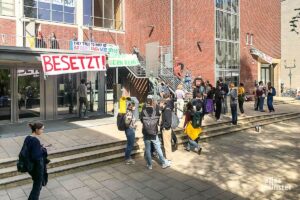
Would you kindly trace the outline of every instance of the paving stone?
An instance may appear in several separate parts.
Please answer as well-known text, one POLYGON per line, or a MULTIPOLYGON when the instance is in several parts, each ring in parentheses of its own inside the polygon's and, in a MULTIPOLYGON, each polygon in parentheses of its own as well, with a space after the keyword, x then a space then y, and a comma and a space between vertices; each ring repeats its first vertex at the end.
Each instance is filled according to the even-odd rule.
POLYGON ((74 197, 78 200, 85 200, 90 199, 94 197, 97 197, 97 194, 87 187, 80 187, 82 188, 78 188, 70 191, 70 192, 73 196, 74 197))
POLYGON ((176 188, 181 191, 184 191, 190 188, 191 188, 191 187, 185 184, 181 181, 176 180, 172 178, 169 178, 169 179, 165 181, 165 183, 171 186, 176 188))
POLYGON ((89 175, 94 178, 96 181, 100 182, 110 179, 114 178, 113 177, 112 175, 106 172, 102 171, 100 172, 96 172, 89 175))
POLYGON ((90 178, 83 181, 83 183, 91 189, 94 190, 95 190, 105 187, 94 179, 90 178))
POLYGON ((200 181, 196 179, 192 179, 183 183, 201 192, 202 191, 206 190, 211 187, 213 186, 211 185, 207 182, 200 181))
POLYGON ((173 187, 170 187, 170 188, 160 191, 160 193, 169 199, 176 200, 181 200, 187 198, 189 195, 181 191, 180 191, 173 187))
POLYGON ((62 185, 55 179, 49 179, 48 184, 47 182, 46 188, 51 189, 62 187, 62 185))
POLYGON ((61 181, 60 180, 60 184, 64 186, 67 190, 71 190, 82 187, 84 186, 83 182, 82 182, 76 178, 71 178, 73 179, 69 179, 61 181))
POLYGON ((10 200, 9 196, 6 194, 4 194, 0 196, 0 200, 10 200))
POLYGON ((13 189, 8 189, 7 192, 11 200, 16 199, 21 197, 25 198, 23 197, 26 197, 26 195, 24 191, 23 192, 22 188, 11 188, 13 189))
POLYGON ((130 179, 131 180, 126 180, 125 183, 133 188, 138 190, 146 188, 145 184, 136 180, 130 179))
POLYGON ((124 199, 128 199, 133 200, 138 199, 143 197, 143 195, 136 190, 129 187, 126 188, 125 188, 115 191, 115 193, 117 193, 120 197, 124 199))
POLYGON ((52 196, 54 196, 58 199, 64 199, 73 198, 72 194, 65 189, 64 187, 59 187, 61 188, 54 188, 49 191, 54 195, 52 196))
POLYGON ((108 200, 114 199, 118 197, 119 196, 110 190, 106 188, 102 188, 97 190, 96 189, 96 193, 103 198, 103 199, 108 200))
POLYGON ((153 200, 159 200, 164 198, 164 196, 158 192, 150 188, 145 188, 143 189, 137 190, 141 193, 146 197, 153 200))
POLYGON ((117 172, 112 173, 112 176, 121 181, 124 181, 130 179, 130 177, 121 172, 117 171, 117 172))
POLYGON ((142 172, 137 172, 129 174, 130 177, 138 181, 143 182, 153 179, 152 177, 142 172))
POLYGON ((42 199, 43 198, 50 197, 52 195, 50 191, 45 187, 43 187, 40 194, 40 198, 42 199))
POLYGON ((145 182, 143 183, 150 188, 155 190, 158 191, 163 190, 170 187, 170 185, 165 182, 162 182, 158 180, 153 179, 145 182))
POLYGON ((128 186, 129 185, 127 185, 120 181, 114 178, 112 179, 111 179, 104 181, 101 182, 102 185, 111 190, 114 191, 121 189, 128 186))

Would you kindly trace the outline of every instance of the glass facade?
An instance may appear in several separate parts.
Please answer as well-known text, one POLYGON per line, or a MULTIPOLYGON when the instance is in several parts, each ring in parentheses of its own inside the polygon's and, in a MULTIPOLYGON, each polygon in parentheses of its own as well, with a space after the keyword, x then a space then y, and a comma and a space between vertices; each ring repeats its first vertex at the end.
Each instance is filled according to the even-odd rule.
POLYGON ((123 30, 123 18, 122 20, 123 13, 122 8, 123 10, 123 1, 121 0, 86 0, 84 1, 83 10, 83 24, 86 26, 91 26, 107 28, 119 30, 123 30))
POLYGON ((0 69, 0 121, 2 120, 6 120, 10 121, 11 117, 11 96, 10 79, 11 77, 9 69, 0 69))
POLYGON ((215 26, 216 34, 216 54, 215 62, 216 76, 216 80, 218 80, 220 76, 224 78, 226 82, 233 82, 237 85, 239 83, 240 61, 240 55, 239 44, 240 38, 239 33, 240 29, 239 26, 239 0, 215 0, 216 10, 216 28, 215 26))
POLYGON ((75 24, 75 17, 76 9, 75 11, 76 0, 24 0, 24 15, 29 18, 33 18, 42 20, 46 20, 56 22, 60 22, 72 24, 75 24))

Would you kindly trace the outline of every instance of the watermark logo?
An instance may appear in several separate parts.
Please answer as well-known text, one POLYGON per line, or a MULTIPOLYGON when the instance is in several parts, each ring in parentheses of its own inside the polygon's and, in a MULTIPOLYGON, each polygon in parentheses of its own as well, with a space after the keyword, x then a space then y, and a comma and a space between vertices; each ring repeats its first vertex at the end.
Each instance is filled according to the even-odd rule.
POLYGON ((292 186, 288 184, 284 184, 281 180, 281 179, 276 178, 272 177, 270 177, 266 178, 266 181, 265 181, 268 186, 269 186, 271 190, 282 191, 287 191, 292 189, 292 186))

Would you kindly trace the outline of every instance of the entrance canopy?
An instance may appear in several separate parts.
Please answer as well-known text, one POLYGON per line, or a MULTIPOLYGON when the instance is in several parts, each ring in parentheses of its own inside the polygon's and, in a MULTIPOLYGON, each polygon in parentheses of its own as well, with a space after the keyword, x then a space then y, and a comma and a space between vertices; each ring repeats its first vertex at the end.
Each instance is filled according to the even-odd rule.
POLYGON ((261 59, 267 63, 272 64, 273 62, 273 58, 270 56, 257 49, 253 47, 250 49, 250 52, 251 54, 256 56, 261 59))

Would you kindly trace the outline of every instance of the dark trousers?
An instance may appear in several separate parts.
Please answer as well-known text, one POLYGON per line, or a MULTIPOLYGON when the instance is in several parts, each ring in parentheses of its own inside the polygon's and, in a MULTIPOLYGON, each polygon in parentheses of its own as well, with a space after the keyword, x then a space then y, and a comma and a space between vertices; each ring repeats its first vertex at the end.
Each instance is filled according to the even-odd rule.
POLYGON ((216 109, 215 116, 218 121, 220 118, 222 107, 222 102, 220 101, 216 101, 216 109))
POLYGON ((273 105, 273 96, 269 95, 268 94, 267 101, 267 105, 270 112, 273 111, 275 111, 273 105))
POLYGON ((39 200, 40 192, 42 188, 42 185, 44 177, 44 165, 43 160, 39 160, 41 161, 37 161, 34 165, 33 171, 30 175, 32 176, 33 184, 33 186, 30 194, 28 200, 39 200))
POLYGON ((80 97, 79 100, 80 105, 79 106, 79 117, 82 117, 82 112, 84 112, 84 114, 85 117, 86 115, 88 104, 88 102, 86 97, 80 97), (84 111, 83 110, 83 105, 84 103, 85 107, 84 111))
POLYGON ((243 103, 244 105, 244 100, 240 100, 238 102, 239 104, 239 108, 241 113, 243 114, 244 112, 243 103))
POLYGON ((131 153, 134 147, 135 139, 135 130, 132 128, 127 128, 125 131, 126 136, 127 140, 127 145, 125 151, 125 159, 127 160, 131 158, 131 153))
POLYGON ((232 104, 230 105, 231 107, 232 120, 232 124, 236 125, 237 123, 237 104, 232 104))

